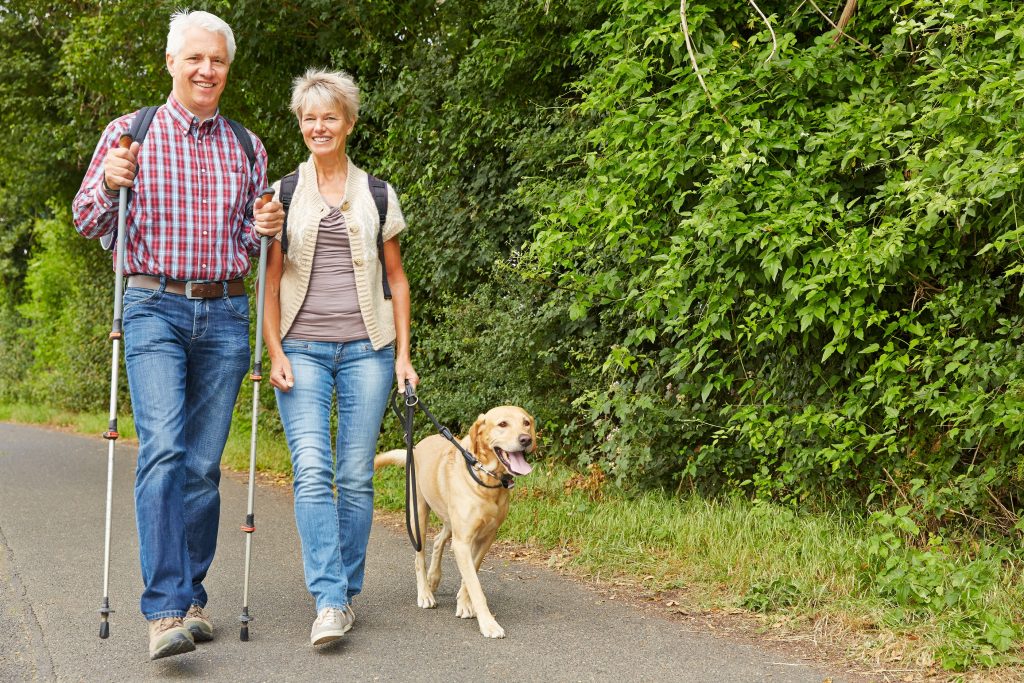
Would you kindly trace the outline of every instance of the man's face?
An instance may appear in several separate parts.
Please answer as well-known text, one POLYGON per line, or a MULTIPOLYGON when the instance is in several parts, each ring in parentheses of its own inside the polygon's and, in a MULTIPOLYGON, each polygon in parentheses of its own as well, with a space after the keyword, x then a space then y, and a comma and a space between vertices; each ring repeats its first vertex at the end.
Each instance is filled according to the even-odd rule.
POLYGON ((224 35, 192 27, 185 31, 183 47, 177 55, 166 54, 166 62, 173 79, 173 94, 177 100, 191 112, 203 119, 212 117, 217 110, 219 99, 225 87, 229 68, 227 44, 224 35))

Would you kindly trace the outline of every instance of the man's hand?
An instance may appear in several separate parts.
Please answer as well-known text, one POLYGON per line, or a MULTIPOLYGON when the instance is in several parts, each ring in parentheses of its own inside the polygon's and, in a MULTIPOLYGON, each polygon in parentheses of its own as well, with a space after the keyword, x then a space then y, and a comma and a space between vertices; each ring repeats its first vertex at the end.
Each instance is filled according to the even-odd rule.
POLYGON ((103 163, 105 190, 109 192, 115 192, 122 187, 132 187, 137 167, 137 155, 140 146, 138 142, 133 142, 129 148, 124 148, 117 146, 108 150, 103 163))
POLYGON ((255 201, 253 208, 253 213, 256 231, 260 234, 270 237, 277 235, 281 230, 283 226, 285 215, 283 205, 277 201, 265 201, 264 197, 260 196, 255 201))

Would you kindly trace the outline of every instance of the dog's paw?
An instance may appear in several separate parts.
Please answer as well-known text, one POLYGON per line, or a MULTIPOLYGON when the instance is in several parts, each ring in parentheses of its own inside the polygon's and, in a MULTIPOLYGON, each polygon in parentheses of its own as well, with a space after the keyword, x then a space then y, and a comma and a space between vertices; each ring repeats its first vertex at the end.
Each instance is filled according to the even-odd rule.
POLYGON ((461 599, 457 601, 456 616, 463 619, 475 618, 476 614, 471 602, 468 598, 464 600, 461 599))
POLYGON ((491 621, 489 624, 482 621, 480 623, 480 630, 483 635, 488 638, 505 638, 505 630, 495 621, 491 621))
POLYGON ((417 603, 419 607, 426 609, 436 608, 436 600, 432 594, 420 594, 417 599, 417 603))

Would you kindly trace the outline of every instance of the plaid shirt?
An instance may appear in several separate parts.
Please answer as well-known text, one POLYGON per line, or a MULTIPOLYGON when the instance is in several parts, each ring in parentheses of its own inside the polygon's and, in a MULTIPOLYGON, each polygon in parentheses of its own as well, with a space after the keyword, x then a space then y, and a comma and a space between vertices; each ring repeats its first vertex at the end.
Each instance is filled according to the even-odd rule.
MULTIPOLYGON (((258 191, 266 185, 267 153, 260 140, 250 133, 257 156, 253 169, 229 125, 220 114, 202 122, 171 96, 157 111, 138 153, 138 167, 127 216, 125 274, 163 275, 176 280, 225 280, 244 276, 250 270, 249 256, 259 254, 259 236, 247 211, 258 191)), ((102 190, 103 164, 106 153, 131 126, 137 112, 120 117, 106 126, 72 206, 75 227, 84 237, 97 238, 117 231, 118 200, 102 190)))

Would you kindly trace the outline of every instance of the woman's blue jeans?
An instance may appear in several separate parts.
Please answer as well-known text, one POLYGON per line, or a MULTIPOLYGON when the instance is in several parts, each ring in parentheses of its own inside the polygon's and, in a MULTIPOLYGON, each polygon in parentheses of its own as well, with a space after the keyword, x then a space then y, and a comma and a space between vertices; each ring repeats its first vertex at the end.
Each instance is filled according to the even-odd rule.
POLYGON ((394 374, 394 351, 391 345, 374 352, 370 341, 325 342, 284 339, 281 345, 291 364, 295 385, 287 392, 275 390, 292 460, 295 516, 302 547, 305 579, 318 611, 327 607, 343 608, 362 588, 366 553, 373 513, 373 458, 394 374), (338 416, 336 451, 332 453, 330 428, 332 400, 336 396, 338 416))
POLYGON ((212 562, 216 545, 220 513, 219 468, 241 382, 249 366, 249 309, 246 295, 195 300, 158 290, 127 288, 124 297, 125 360, 139 445, 135 487, 135 503, 144 589, 140 607, 147 620, 184 615, 191 604, 206 606, 207 595, 202 583, 212 562))

